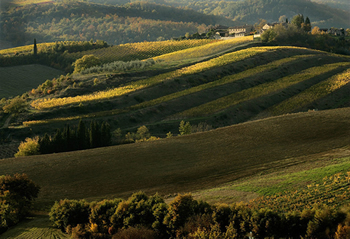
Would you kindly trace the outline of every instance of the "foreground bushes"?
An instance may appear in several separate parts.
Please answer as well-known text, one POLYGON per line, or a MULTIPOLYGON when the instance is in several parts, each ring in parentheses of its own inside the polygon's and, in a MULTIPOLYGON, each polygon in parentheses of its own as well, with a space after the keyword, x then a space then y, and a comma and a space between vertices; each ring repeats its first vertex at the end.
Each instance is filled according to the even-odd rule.
POLYGON ((213 205, 195 200, 189 194, 177 196, 168 206, 160 196, 156 195, 150 197, 143 193, 135 193, 126 201, 119 199, 88 203, 83 200, 62 200, 53 206, 50 213, 50 218, 54 225, 71 234, 75 238, 199 238, 246 238, 250 236, 257 238, 264 238, 268 237, 283 238, 347 238, 350 233, 350 208, 339 210, 328 208, 316 208, 299 211, 279 213, 265 208, 253 208, 247 204, 213 205))
POLYGON ((32 201, 38 196, 39 191, 39 187, 32 182, 25 174, 17 174, 13 176, 5 175, 7 176, 0 176, 0 234, 8 229, 7 228, 16 224, 27 215, 32 205, 32 201))

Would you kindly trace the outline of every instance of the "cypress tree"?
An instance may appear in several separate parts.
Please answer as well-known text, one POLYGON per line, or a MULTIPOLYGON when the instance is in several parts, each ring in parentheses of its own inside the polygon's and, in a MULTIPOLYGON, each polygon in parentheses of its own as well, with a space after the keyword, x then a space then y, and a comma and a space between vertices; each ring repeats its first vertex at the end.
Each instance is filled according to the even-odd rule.
POLYGON ((91 121, 90 125, 89 134, 89 138, 90 148, 98 147, 97 146, 97 141, 96 143, 97 136, 96 138, 97 132, 97 126, 96 121, 91 121))
POLYGON ((103 122, 101 128, 101 146, 106 146, 110 145, 111 139, 110 125, 106 122, 103 122))
POLYGON ((41 154, 45 154, 52 153, 52 147, 49 135, 46 132, 45 135, 39 139, 39 151, 41 154))
POLYGON ((87 134, 85 124, 82 120, 81 118, 78 125, 76 136, 77 138, 77 145, 78 149, 86 149, 87 147, 87 134))
POLYGON ((52 142, 53 146, 53 152, 57 153, 59 152, 63 152, 64 150, 63 151, 64 146, 64 143, 61 130, 59 129, 57 129, 56 133, 53 138, 52 142))
POLYGON ((37 46, 36 39, 34 39, 34 56, 37 56, 37 46))

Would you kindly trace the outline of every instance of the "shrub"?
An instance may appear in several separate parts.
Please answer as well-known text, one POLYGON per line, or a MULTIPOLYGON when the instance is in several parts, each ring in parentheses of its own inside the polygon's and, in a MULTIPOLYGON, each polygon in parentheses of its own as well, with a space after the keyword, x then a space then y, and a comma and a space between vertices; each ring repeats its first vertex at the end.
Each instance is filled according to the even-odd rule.
POLYGON ((113 200, 104 200, 95 204, 91 205, 91 213, 89 219, 90 223, 93 224, 97 225, 97 231, 100 232, 104 233, 108 233, 108 229, 112 226, 111 219, 111 218, 115 212, 118 207, 119 203, 123 202, 122 201, 121 199, 115 199, 113 200))
POLYGON ((192 134, 191 133, 192 129, 192 125, 191 127, 190 122, 186 122, 186 123, 182 120, 180 123, 179 129, 180 135, 192 134))
POLYGON ((13 176, 0 176, 0 232, 5 230, 9 227, 19 222, 23 218, 27 215, 32 205, 32 201, 37 197, 40 189, 40 187, 36 185, 24 174, 16 174, 13 176))
POLYGON ((113 227, 118 229, 123 228, 134 227, 138 225, 141 225, 148 228, 152 228, 153 223, 157 220, 153 214, 153 208, 160 204, 164 203, 163 199, 157 195, 149 197, 143 192, 139 192, 134 194, 126 201, 120 202, 114 214, 111 218, 111 222, 113 223, 113 227))
POLYGON ((90 207, 89 203, 84 200, 71 200, 65 199, 58 202, 56 201, 49 214, 51 220, 56 227, 62 229, 60 230, 65 230, 68 226, 75 227, 79 224, 87 224, 89 221, 90 207))
POLYGON ((12 113, 16 114, 19 113, 24 112, 27 106, 26 102, 22 98, 16 97, 8 102, 4 107, 3 105, 3 111, 6 113, 12 113))
POLYGON ((81 58, 77 59, 73 64, 74 68, 74 72, 72 73, 78 73, 88 68, 90 68, 94 66, 100 65, 101 64, 100 59, 93 55, 86 55, 81 58))
POLYGON ((23 156, 36 155, 40 153, 39 148, 39 138, 37 137, 33 138, 27 138, 26 137, 25 142, 21 142, 18 148, 18 152, 15 155, 15 157, 23 156))
POLYGON ((198 206, 198 202, 197 201, 193 199, 192 195, 188 194, 184 194, 186 195, 178 195, 170 204, 168 210, 168 212, 164 219, 164 222, 167 226, 170 234, 175 235, 180 228, 184 226, 186 222, 191 216, 195 215, 196 207, 198 206))
POLYGON ((157 238, 156 235, 156 234, 153 230, 143 227, 128 227, 130 228, 120 230, 120 231, 111 238, 116 239, 135 239, 133 238, 142 239, 153 239, 157 238))

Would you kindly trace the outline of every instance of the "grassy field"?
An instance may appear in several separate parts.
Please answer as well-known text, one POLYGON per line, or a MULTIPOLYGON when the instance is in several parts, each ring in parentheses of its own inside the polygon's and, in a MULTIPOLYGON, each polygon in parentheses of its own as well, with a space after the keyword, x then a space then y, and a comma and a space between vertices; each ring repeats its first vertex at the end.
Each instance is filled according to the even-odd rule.
POLYGON ((20 95, 31 90, 44 82, 48 79, 53 79, 51 78, 57 77, 65 73, 64 72, 50 67, 34 64, 36 65, 28 65, 8 67, 0 67, 0 73, 1 77, 0 84, 0 98, 20 95))
POLYGON ((211 188, 246 177, 271 171, 276 172, 283 168, 307 162, 316 162, 321 158, 334 150, 349 146, 350 116, 348 108, 334 110, 302 113, 271 118, 236 125, 207 132, 149 142, 117 146, 74 152, 10 159, 4 159, 0 161, 0 174, 26 173, 42 187, 38 202, 38 206, 51 205, 53 201, 62 198, 85 198, 90 200, 114 197, 125 197, 136 191, 142 190, 148 193, 158 192, 163 195, 192 191, 211 188))

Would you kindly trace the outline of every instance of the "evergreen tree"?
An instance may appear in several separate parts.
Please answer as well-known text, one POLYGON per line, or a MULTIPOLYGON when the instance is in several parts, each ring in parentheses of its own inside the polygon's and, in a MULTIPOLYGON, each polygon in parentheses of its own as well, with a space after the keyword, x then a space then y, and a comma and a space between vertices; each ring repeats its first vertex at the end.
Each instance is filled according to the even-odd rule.
POLYGON ((309 18, 307 16, 304 23, 302 23, 302 27, 304 31, 308 32, 311 31, 311 23, 309 18))
POLYGON ((57 129, 56 134, 54 136, 52 141, 51 141, 53 145, 53 152, 58 153, 58 152, 62 152, 64 151, 63 147, 64 149, 64 144, 61 130, 59 129, 57 129))
POLYGON ((52 153, 52 144, 49 136, 46 132, 45 135, 39 139, 39 150, 41 154, 47 154, 52 153))
POLYGON ((34 39, 34 56, 37 56, 37 46, 36 39, 34 39))
POLYGON ((87 138, 87 134, 85 124, 82 120, 81 118, 78 125, 76 136, 77 140, 77 147, 79 150, 86 149, 88 147, 87 138))
POLYGON ((107 122, 103 122, 101 128, 101 146, 106 146, 110 145, 111 141, 111 130, 110 126, 107 122))

